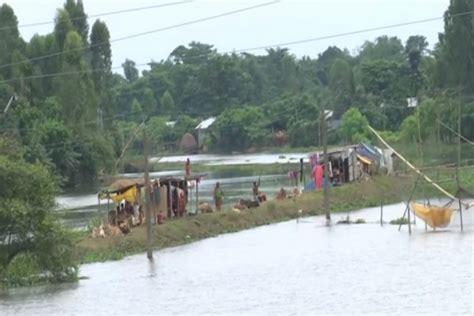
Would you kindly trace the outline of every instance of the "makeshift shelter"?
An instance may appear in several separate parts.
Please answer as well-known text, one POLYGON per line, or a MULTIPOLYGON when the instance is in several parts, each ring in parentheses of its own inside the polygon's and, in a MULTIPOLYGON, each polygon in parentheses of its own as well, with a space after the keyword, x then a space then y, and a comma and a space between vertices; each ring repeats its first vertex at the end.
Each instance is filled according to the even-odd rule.
MULTIPOLYGON (((110 213, 110 206, 109 204, 111 200, 118 205, 124 200, 132 204, 136 202, 141 203, 141 195, 140 188, 144 186, 144 178, 139 178, 137 179, 119 179, 114 182, 107 188, 98 193, 98 204, 100 209, 101 200, 107 200, 107 209, 110 213)), ((115 214, 115 219, 119 218, 118 217, 118 213, 116 208, 114 206, 115 214)))
MULTIPOLYGON (((328 148, 329 176, 340 184, 354 181, 358 173, 357 170, 357 160, 355 150, 355 145, 348 146, 328 148)), ((310 155, 310 159, 312 175, 316 175, 316 167, 324 162, 325 158, 321 151, 310 155)), ((317 179, 314 183, 320 183, 322 179, 317 179)))
POLYGON ((186 205, 191 202, 192 196, 192 191, 195 190, 195 210, 197 211, 198 207, 199 191, 199 184, 202 178, 204 178, 205 174, 200 174, 186 177, 182 176, 169 176, 161 177, 159 180, 161 188, 161 194, 158 209, 158 211, 166 211, 168 217, 177 216, 186 216, 189 210, 186 205), (182 192, 184 195, 184 202, 180 196, 182 192))

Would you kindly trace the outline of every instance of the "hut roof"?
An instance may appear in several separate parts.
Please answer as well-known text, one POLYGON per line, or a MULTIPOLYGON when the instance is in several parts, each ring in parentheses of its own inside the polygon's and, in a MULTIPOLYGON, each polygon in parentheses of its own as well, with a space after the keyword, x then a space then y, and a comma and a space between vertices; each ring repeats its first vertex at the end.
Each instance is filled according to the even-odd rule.
POLYGON ((180 148, 186 150, 193 150, 197 148, 198 146, 198 144, 195 138, 192 134, 188 133, 187 133, 183 135, 181 140, 180 143, 180 148))
POLYGON ((195 129, 206 129, 208 128, 215 122, 216 118, 217 117, 211 117, 204 120, 197 125, 195 129))

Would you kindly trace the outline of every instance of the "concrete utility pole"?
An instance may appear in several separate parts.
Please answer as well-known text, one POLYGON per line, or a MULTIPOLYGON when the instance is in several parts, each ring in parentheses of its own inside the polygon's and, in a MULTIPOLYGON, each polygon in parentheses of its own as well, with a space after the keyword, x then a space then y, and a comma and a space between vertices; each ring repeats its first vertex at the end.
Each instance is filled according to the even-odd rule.
POLYGON ((147 257, 149 260, 153 260, 152 245, 151 219, 150 200, 150 196, 151 192, 150 189, 149 170, 148 161, 149 163, 148 150, 148 141, 146 132, 146 128, 144 125, 143 130, 144 156, 144 177, 145 193, 146 197, 145 198, 146 220, 146 239, 147 257))
POLYGON ((331 219, 330 212, 330 208, 329 185, 329 165, 327 149, 327 130, 325 113, 324 108, 321 111, 320 117, 321 133, 323 145, 324 169, 324 180, 323 184, 324 196, 324 206, 326 218, 327 222, 329 223, 331 219))

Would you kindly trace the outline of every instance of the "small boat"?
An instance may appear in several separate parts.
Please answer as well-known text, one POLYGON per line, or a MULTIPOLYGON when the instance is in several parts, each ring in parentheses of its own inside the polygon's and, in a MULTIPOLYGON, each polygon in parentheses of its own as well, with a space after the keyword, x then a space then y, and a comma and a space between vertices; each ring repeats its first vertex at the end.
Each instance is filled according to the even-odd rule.
POLYGON ((448 226, 454 213, 454 209, 448 207, 426 206, 420 203, 411 202, 410 206, 412 210, 418 218, 422 219, 427 225, 433 228, 443 228, 448 226))

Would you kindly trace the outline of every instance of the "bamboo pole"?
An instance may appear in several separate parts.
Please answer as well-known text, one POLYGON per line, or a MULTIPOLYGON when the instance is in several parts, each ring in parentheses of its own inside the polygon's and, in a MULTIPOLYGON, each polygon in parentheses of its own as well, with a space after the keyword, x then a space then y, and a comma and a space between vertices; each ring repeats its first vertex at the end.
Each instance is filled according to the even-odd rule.
POLYGON ((440 121, 438 121, 441 125, 453 133, 457 136, 459 137, 467 143, 471 145, 474 145, 474 142, 473 142, 465 137, 461 134, 460 133, 458 128, 458 132, 455 131, 451 128, 442 122, 440 121))
POLYGON ((380 219, 380 225, 383 226, 383 205, 384 207, 383 197, 381 200, 381 204, 380 219))
POLYGON ((323 144, 324 166, 324 180, 323 184, 324 196, 324 205, 326 220, 329 223, 331 219, 330 210, 329 186, 330 185, 329 176, 329 159, 327 149, 327 129, 324 110, 325 109, 321 110, 321 115, 320 119, 321 123, 322 138, 323 144))
POLYGON ((153 257, 151 241, 151 221, 150 198, 150 183, 149 179, 148 160, 149 160, 148 153, 148 142, 146 132, 146 128, 143 128, 144 155, 144 172, 145 192, 146 198, 145 196, 146 218, 146 239, 147 257, 149 260, 153 260, 153 257))
POLYGON ((410 168, 416 173, 420 176, 423 177, 426 181, 437 189, 442 193, 448 197, 453 200, 459 200, 459 199, 455 197, 455 196, 448 192, 440 186, 414 166, 400 154, 394 149, 380 136, 378 132, 374 130, 371 126, 368 126, 369 130, 374 133, 377 138, 388 148, 392 150, 393 150, 394 154, 398 157, 410 168))

